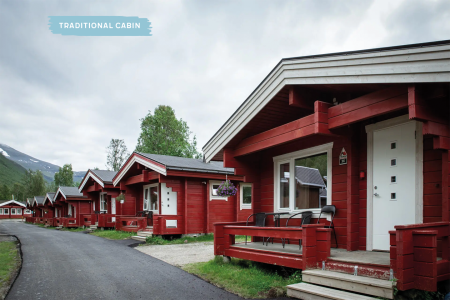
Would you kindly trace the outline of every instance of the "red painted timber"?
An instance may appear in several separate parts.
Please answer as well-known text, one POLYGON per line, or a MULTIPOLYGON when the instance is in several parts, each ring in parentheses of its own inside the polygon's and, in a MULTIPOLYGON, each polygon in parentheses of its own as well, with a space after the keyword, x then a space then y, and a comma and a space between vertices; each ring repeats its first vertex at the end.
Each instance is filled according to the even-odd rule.
POLYGON ((216 174, 212 173, 194 172, 183 171, 167 170, 167 176, 177 176, 181 177, 198 178, 204 178, 211 179, 224 180, 227 178, 230 180, 238 181, 242 181, 244 180, 244 176, 238 175, 234 175, 216 174))
POLYGON ((262 251, 247 251, 239 249, 236 247, 234 247, 224 250, 225 256, 227 256, 250 260, 270 264, 278 265, 291 268, 302 269, 303 260, 300 255, 298 258, 285 255, 281 255, 285 253, 265 253, 262 251))
POLYGON ((449 129, 448 124, 443 124, 431 121, 426 121, 428 122, 423 122, 423 128, 422 126, 423 134, 424 135, 434 135, 439 136, 450 137, 450 133, 449 129))

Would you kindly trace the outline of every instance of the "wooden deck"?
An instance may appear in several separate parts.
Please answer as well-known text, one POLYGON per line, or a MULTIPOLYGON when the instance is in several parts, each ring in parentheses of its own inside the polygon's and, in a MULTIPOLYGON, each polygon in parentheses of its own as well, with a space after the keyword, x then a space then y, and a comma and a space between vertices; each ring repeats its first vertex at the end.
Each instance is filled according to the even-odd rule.
POLYGON ((297 255, 302 255, 302 250, 299 249, 299 245, 291 244, 286 244, 284 248, 283 248, 281 244, 277 243, 271 244, 270 242, 268 245, 264 244, 264 246, 262 242, 247 242, 247 246, 245 243, 238 243, 231 246, 234 247, 238 247, 243 249, 256 250, 260 250, 277 253, 285 253, 297 255))

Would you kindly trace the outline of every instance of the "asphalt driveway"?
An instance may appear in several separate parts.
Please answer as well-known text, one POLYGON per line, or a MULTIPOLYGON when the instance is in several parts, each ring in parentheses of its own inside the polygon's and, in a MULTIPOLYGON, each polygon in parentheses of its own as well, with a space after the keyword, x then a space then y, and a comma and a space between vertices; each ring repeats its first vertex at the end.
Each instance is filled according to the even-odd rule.
POLYGON ((126 246, 123 242, 112 241, 86 234, 52 230, 28 224, 13 222, 0 222, 0 232, 15 235, 19 238, 22 245, 23 257, 23 267, 6 300, 21 299, 148 299, 242 299, 237 296, 216 287, 200 279, 164 262, 126 246))

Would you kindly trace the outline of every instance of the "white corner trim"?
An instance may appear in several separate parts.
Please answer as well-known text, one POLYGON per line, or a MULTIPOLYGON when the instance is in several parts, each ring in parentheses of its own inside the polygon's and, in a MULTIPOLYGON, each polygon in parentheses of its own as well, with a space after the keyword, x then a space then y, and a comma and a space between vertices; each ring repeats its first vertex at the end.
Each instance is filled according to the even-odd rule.
POLYGON ((82 191, 89 178, 92 178, 94 180, 104 188, 104 184, 90 169, 87 174, 85 176, 79 188, 79 192, 82 193, 82 191))
POLYGON ((366 53, 356 53, 348 55, 340 55, 324 57, 303 58, 283 60, 276 66, 230 118, 203 147, 206 161, 209 162, 247 123, 251 121, 282 88, 287 85, 314 84, 314 85, 327 84, 390 83, 439 82, 450 82, 450 45, 444 45, 434 46, 388 50, 366 53))
POLYGON ((125 165, 121 168, 121 170, 117 173, 116 177, 113 182, 113 185, 116 186, 131 167, 134 163, 138 163, 151 169, 165 176, 167 175, 166 167, 161 167, 149 161, 151 159, 140 157, 140 155, 135 153, 133 158, 125 165))
MULTIPOLYGON (((293 201, 290 200, 290 208, 279 208, 279 195, 278 191, 279 173, 279 164, 290 162, 290 173, 293 173, 294 169, 294 160, 298 158, 306 157, 317 154, 323 153, 327 153, 327 205, 332 205, 332 156, 333 142, 317 146, 273 157, 274 167, 274 193, 273 197, 274 201, 274 212, 279 212, 288 211, 294 213, 309 210, 313 211, 313 217, 316 218, 320 215, 320 209, 311 209, 295 210, 293 201)), ((291 183, 289 192, 291 196, 295 194, 295 186, 291 183)))
POLYGON ((366 126, 367 140, 367 186, 366 190, 367 194, 367 205, 366 226, 367 230, 366 237, 366 251, 373 251, 373 192, 373 133, 378 130, 387 128, 409 122, 416 122, 416 172, 415 176, 416 181, 415 190, 415 219, 416 223, 423 223, 423 143, 422 122, 410 120, 408 114, 390 119, 366 126))

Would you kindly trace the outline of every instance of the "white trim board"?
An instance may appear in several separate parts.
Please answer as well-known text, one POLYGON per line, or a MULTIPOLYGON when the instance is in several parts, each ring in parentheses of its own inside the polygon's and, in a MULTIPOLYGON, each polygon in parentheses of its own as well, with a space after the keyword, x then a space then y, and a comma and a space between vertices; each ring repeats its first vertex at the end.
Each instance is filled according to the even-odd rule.
POLYGON ((131 167, 134 163, 138 163, 165 176, 167 175, 166 167, 161 167, 157 165, 152 163, 146 159, 137 156, 140 155, 135 153, 133 157, 125 164, 117 174, 115 180, 114 178, 113 185, 116 186, 120 182, 123 177, 131 167))
POLYGON ((97 182, 97 183, 101 185, 102 188, 104 188, 104 184, 97 176, 97 175, 90 170, 89 170, 85 176, 79 188, 79 192, 82 193, 82 191, 89 178, 91 178, 97 182))
POLYGON ((23 203, 18 202, 15 200, 10 200, 6 202, 0 204, 0 207, 3 206, 7 205, 11 203, 14 203, 18 205, 26 208, 26 205, 22 204, 23 203))
POLYGON ((409 120, 409 115, 404 115, 402 116, 387 120, 366 126, 367 140, 367 211, 366 224, 367 228, 366 241, 366 251, 373 251, 373 196, 374 192, 373 187, 373 135, 374 131, 388 128, 408 122, 416 122, 416 174, 415 197, 415 220, 416 224, 423 223, 423 145, 422 122, 414 121, 409 120))
POLYGON ((257 88, 245 101, 230 118, 215 134, 202 149, 208 163, 220 150, 224 148, 231 139, 266 106, 285 85, 321 84, 400 83, 439 82, 450 82, 450 45, 442 45, 417 48, 399 49, 365 53, 356 53, 348 55, 341 55, 313 58, 302 58, 283 60, 269 74, 257 88))

